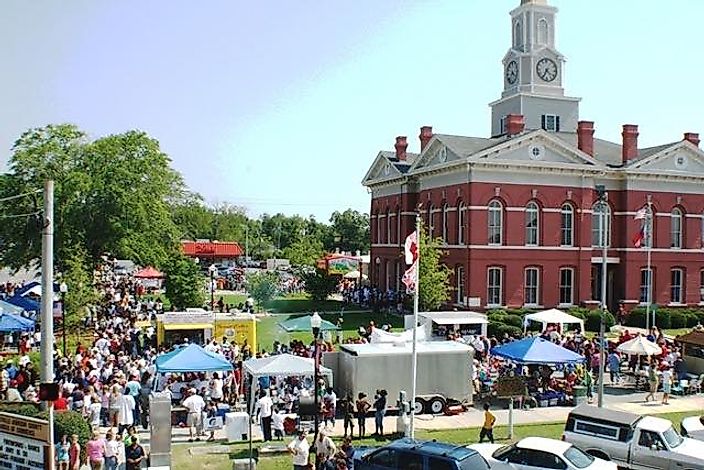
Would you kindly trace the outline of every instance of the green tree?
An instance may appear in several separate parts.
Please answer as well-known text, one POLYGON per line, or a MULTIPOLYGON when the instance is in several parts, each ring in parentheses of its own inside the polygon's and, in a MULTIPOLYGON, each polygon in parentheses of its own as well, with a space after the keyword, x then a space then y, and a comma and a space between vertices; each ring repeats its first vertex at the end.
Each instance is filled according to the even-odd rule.
POLYGON ((336 290, 338 280, 334 277, 328 275, 325 270, 317 269, 315 271, 302 273, 302 278, 304 282, 305 290, 314 301, 323 301, 336 290))
POLYGON ((419 258, 420 262, 419 269, 419 308, 424 311, 430 311, 439 309, 450 297, 450 270, 446 265, 441 262, 442 251, 440 247, 442 243, 440 239, 430 239, 421 223, 419 242, 419 258))
POLYGON ((333 242, 333 246, 327 247, 331 252, 338 247, 341 251, 350 252, 354 252, 358 251, 365 253, 369 251, 369 239, 370 235, 369 228, 369 220, 368 215, 352 209, 348 209, 341 213, 335 210, 330 219, 333 242))
POLYGON ((173 310, 181 310, 192 307, 202 307, 206 299, 205 291, 203 287, 206 281, 198 266, 190 259, 179 253, 172 256, 165 269, 165 295, 169 300, 173 310))
POLYGON ((262 307, 276 296, 278 292, 278 276, 273 272, 264 271, 248 275, 246 279, 247 285, 247 293, 255 300, 257 307, 261 310, 262 307))
POLYGON ((65 326, 68 332, 72 332, 79 336, 83 322, 90 307, 96 304, 99 299, 98 293, 93 284, 92 273, 90 269, 92 265, 82 245, 76 245, 67 249, 67 254, 63 264, 63 271, 59 280, 66 285, 68 291, 64 294, 65 308, 65 326))
POLYGON ((296 241, 290 246, 283 250, 283 256, 288 259, 295 266, 314 266, 317 260, 321 258, 323 254, 323 242, 312 237, 305 237, 296 241))

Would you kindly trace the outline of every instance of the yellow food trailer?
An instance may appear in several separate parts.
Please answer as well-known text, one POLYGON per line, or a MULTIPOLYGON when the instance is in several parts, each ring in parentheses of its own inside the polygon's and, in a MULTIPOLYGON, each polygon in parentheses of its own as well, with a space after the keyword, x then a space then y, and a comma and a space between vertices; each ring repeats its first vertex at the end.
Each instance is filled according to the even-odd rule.
POLYGON ((228 342, 235 342, 241 346, 245 339, 250 346, 252 351, 257 351, 257 319, 254 315, 246 313, 215 313, 214 337, 218 343, 222 342, 223 338, 227 338, 228 342))
POLYGON ((184 339, 188 339, 190 343, 204 344, 210 340, 213 336, 215 314, 211 312, 201 310, 199 311, 169 312, 157 315, 157 345, 168 345, 182 343, 184 339))

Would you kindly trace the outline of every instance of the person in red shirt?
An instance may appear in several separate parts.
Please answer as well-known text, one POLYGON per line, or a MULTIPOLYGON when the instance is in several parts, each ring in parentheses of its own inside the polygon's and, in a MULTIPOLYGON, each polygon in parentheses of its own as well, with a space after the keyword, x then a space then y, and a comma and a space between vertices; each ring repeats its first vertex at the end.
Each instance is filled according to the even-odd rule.
POLYGON ((64 396, 63 397, 63 392, 60 392, 59 395, 58 399, 54 401, 54 409, 58 411, 67 410, 68 408, 68 402, 64 396))

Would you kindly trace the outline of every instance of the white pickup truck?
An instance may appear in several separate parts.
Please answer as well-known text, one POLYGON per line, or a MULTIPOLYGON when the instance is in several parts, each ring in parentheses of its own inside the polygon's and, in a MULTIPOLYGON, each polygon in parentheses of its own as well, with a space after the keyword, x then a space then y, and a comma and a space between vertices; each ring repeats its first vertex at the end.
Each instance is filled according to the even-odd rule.
POLYGON ((587 405, 583 405, 576 408, 569 414, 562 439, 596 457, 615 462, 619 468, 639 470, 704 470, 704 442, 682 437, 673 427, 669 420, 650 416, 644 416, 587 405))

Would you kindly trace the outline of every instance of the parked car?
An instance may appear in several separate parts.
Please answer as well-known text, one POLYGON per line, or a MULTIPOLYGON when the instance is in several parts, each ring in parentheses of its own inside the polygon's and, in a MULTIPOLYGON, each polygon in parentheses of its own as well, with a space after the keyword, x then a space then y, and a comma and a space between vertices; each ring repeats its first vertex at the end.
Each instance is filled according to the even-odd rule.
POLYGON ((584 452, 570 443, 557 440, 539 437, 527 437, 511 445, 494 444, 479 444, 469 445, 468 448, 478 451, 489 464, 491 470, 527 470, 550 469, 573 470, 617 470, 616 464, 595 457, 584 452))
POLYGON ((704 416, 695 416, 689 417, 683 419, 680 425, 680 432, 683 437, 688 437, 702 441, 704 441, 704 416))
POLYGON ((489 470, 489 466, 483 457, 476 451, 463 446, 432 441, 419 441, 405 438, 394 441, 384 447, 356 452, 354 456, 354 470, 361 470, 447 470, 489 470))
POLYGON ((645 416, 586 405, 580 405, 569 414, 562 439, 577 446, 593 456, 614 462, 621 468, 639 470, 643 469, 674 470, 704 470, 704 442, 680 436, 669 420, 650 416, 645 416))

